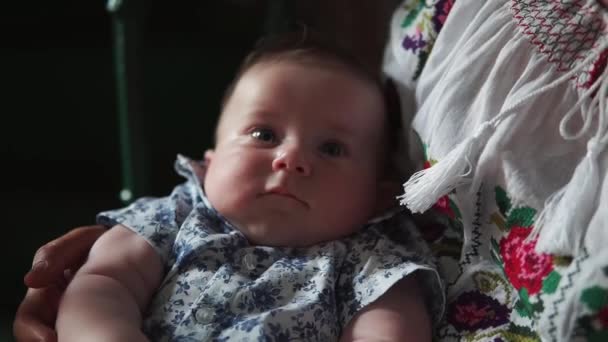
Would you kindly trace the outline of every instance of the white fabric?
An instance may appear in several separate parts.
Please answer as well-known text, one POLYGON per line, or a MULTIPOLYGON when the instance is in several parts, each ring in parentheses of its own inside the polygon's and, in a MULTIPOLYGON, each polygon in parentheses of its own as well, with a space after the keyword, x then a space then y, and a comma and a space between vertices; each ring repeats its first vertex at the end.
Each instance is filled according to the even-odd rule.
MULTIPOLYGON (((547 57, 533 49, 527 36, 517 33, 520 29, 513 20, 509 1, 494 0, 481 2, 461 0, 456 2, 421 76, 416 91, 416 103, 420 106, 412 125, 428 144, 428 156, 446 164, 461 163, 446 172, 435 171, 436 175, 419 181, 425 189, 406 189, 404 202, 414 211, 424 211, 439 198, 460 185, 473 184, 468 190, 474 192, 481 181, 498 168, 505 170, 504 179, 508 188, 512 188, 516 203, 526 203, 541 211, 546 199, 569 182, 575 169, 587 151, 587 141, 596 133, 592 129, 576 140, 565 140, 560 133, 559 126, 567 111, 574 106, 585 90, 580 88, 553 64, 546 62, 547 57), (553 88, 548 92, 530 95, 551 84, 553 88), (503 121, 493 122, 501 114, 507 114, 503 121), (496 131, 488 132, 488 123, 492 123, 496 131), (471 145, 466 145, 469 140, 478 137, 471 145), (463 150, 454 152, 460 144, 463 150)), ((584 123, 580 111, 569 122, 569 127, 581 127, 584 123)), ((588 65, 580 64, 579 70, 588 65)), ((605 174, 605 168, 597 172, 605 174)))
MULTIPOLYGON (((416 113, 411 124, 425 145, 427 161, 431 167, 414 176, 405 184, 402 202, 413 211, 424 211, 448 194, 462 216, 452 220, 465 236, 459 261, 440 258, 448 285, 449 306, 474 291, 510 308, 509 323, 479 332, 465 330, 452 321, 439 331, 439 340, 460 340, 483 341, 500 337, 516 340, 512 326, 524 327, 543 340, 570 341, 582 316, 591 314, 581 301, 581 293, 589 286, 606 283, 607 275, 600 272, 607 264, 605 247, 608 243, 608 168, 606 92, 607 70, 591 85, 592 73, 602 52, 606 50, 607 11, 601 9, 595 0, 536 1, 532 0, 456 0, 416 83, 410 80, 417 63, 414 56, 403 50, 403 39, 409 32, 402 25, 416 1, 408 0, 393 14, 391 43, 386 51, 384 72, 396 81, 402 99, 415 98, 416 113), (549 261, 550 270, 540 275, 536 283, 543 289, 518 282, 517 275, 507 274, 508 258, 525 258, 526 248, 533 242, 517 244, 518 255, 499 255, 516 232, 533 230, 532 239, 538 235, 537 254, 529 256, 549 261), (540 227, 505 227, 506 214, 498 209, 496 189, 505 189, 512 209, 529 208, 542 218, 540 227), (563 14, 546 10, 553 6, 563 9, 571 5, 576 11, 567 13, 568 21, 562 22, 563 14), (573 256, 573 261, 560 263, 557 258, 544 253, 573 256), (546 283, 549 272, 557 279, 557 290, 546 283), (532 306, 525 309, 518 305, 525 302, 532 306), (581 35, 581 41, 592 42, 577 45, 581 35), (566 44, 571 41, 575 53, 566 44)), ((426 2, 427 8, 436 5, 440 0, 426 2)))

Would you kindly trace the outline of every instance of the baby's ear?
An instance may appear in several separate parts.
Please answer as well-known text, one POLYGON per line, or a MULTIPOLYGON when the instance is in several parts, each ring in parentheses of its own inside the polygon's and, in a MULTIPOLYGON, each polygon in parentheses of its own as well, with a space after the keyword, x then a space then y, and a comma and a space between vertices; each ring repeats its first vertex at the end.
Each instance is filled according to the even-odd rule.
POLYGON ((213 149, 209 149, 205 151, 204 156, 204 162, 205 166, 209 166, 214 156, 214 151, 213 149))
POLYGON ((376 203, 376 209, 375 211, 376 215, 382 214, 390 209, 395 208, 399 205, 398 201, 396 197, 400 194, 401 189, 401 185, 399 182, 392 180, 381 180, 378 185, 378 189, 376 203))

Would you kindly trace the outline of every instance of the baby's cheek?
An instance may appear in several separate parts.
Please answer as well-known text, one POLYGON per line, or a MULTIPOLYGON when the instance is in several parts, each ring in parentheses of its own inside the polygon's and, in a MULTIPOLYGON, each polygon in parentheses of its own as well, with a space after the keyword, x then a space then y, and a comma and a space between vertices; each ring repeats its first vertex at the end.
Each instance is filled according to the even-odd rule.
POLYGON ((230 221, 240 221, 241 216, 246 215, 247 210, 250 206, 251 200, 249 197, 251 192, 249 188, 246 184, 238 185, 235 181, 231 182, 223 177, 218 179, 214 183, 213 179, 207 182, 209 189, 206 193, 208 199, 210 203, 219 213, 230 221))
POLYGON ((372 192, 368 186, 362 185, 358 186, 354 185, 350 185, 327 193, 331 195, 326 200, 327 209, 336 214, 336 220, 341 221, 341 226, 357 225, 364 224, 372 215, 375 205, 375 192, 372 192))
POLYGON ((206 196, 213 207, 221 213, 225 210, 230 200, 230 194, 234 191, 230 188, 230 184, 226 182, 226 178, 222 176, 220 172, 216 172, 215 170, 209 170, 204 183, 206 196))

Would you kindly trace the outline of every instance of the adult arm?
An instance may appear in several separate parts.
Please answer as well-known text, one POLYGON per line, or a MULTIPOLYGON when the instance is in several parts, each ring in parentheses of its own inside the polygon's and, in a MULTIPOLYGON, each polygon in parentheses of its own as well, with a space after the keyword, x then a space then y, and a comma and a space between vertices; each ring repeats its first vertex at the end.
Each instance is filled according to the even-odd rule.
POLYGON ((95 241, 107 230, 103 225, 92 225, 75 228, 64 235, 42 246, 35 254, 32 269, 25 275, 24 282, 29 288, 17 311, 13 325, 13 332, 17 341, 22 342, 36 341, 43 342, 55 342, 57 339, 54 327, 59 300, 65 288, 67 281, 64 275, 65 270, 75 271, 81 266, 95 241))
POLYGON ((422 293, 415 276, 408 276, 395 284, 385 293, 376 300, 357 313, 343 330, 340 342, 361 341, 406 341, 410 342, 419 341, 431 341, 431 322, 424 301, 422 293))
POLYGON ((141 330, 142 314, 155 290, 160 283, 162 275, 162 265, 161 258, 149 243, 126 227, 118 225, 102 236, 94 245, 86 262, 74 276, 67 288, 60 302, 56 325, 59 341, 147 341, 141 330))

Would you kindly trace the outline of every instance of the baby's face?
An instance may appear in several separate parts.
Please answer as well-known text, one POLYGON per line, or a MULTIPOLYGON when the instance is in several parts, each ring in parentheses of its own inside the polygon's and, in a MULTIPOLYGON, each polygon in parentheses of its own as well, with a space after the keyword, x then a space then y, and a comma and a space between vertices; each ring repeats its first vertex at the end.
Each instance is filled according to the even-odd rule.
POLYGON ((204 184, 206 193, 212 205, 245 234, 251 243, 276 246, 306 246, 346 236, 356 231, 372 217, 376 208, 384 126, 384 116, 381 95, 373 87, 341 69, 335 70, 285 61, 256 64, 242 76, 224 110, 218 129, 216 148, 206 154, 208 166, 204 184))

